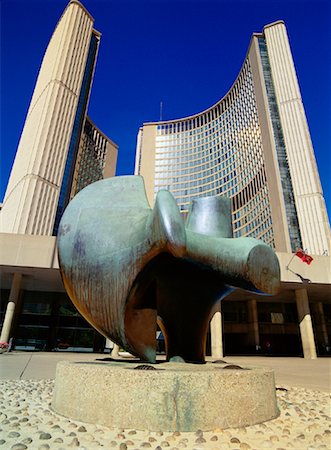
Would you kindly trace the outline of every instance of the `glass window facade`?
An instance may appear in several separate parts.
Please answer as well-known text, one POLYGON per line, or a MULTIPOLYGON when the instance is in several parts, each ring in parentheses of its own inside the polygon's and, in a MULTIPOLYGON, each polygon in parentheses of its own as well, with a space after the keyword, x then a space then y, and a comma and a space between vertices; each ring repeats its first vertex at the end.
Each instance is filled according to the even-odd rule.
POLYGON ((266 42, 264 37, 259 37, 258 40, 264 79, 267 94, 270 116, 273 129, 274 139, 283 193, 287 221, 292 251, 295 252, 298 248, 302 248, 302 243, 298 221, 295 201, 292 184, 291 175, 287 158, 286 149, 279 113, 274 87, 266 42))
POLYGON ((297 308, 295 303, 265 302, 257 302, 258 317, 259 323, 271 323, 275 324, 292 323, 297 324, 298 322, 297 308))
POLYGON ((18 320, 17 327, 15 331, 15 339, 14 344, 16 348, 27 349, 46 349, 50 350, 72 348, 88 348, 92 349, 94 338, 96 333, 92 328, 78 312, 65 293, 55 292, 29 291, 23 291, 22 306, 22 310, 18 320))
POLYGON ((222 314, 224 322, 237 323, 248 323, 247 303, 242 301, 236 301, 222 300, 222 314))
POLYGON ((268 185, 266 178, 260 126, 250 64, 247 58, 234 85, 225 97, 210 109, 198 115, 176 121, 162 122, 157 125, 155 152, 155 195, 161 189, 166 189, 172 192, 183 215, 187 214, 190 203, 194 198, 221 195, 232 198, 233 229, 234 237, 247 236, 259 238, 274 248, 274 237, 271 216, 268 185))
POLYGON ((81 189, 94 182, 103 179, 103 176, 107 151, 107 140, 93 125, 87 117, 86 119, 84 129, 80 145, 80 149, 76 165, 71 196, 72 197, 78 193, 81 189))

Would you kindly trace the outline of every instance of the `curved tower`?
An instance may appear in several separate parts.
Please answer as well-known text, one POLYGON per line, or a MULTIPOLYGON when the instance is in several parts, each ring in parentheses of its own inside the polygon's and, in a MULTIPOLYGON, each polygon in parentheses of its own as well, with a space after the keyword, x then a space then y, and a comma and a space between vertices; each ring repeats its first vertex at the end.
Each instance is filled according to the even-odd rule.
POLYGON ((50 235, 55 231, 63 210, 69 200, 74 167, 84 123, 100 38, 100 34, 93 29, 93 18, 78 1, 72 0, 68 5, 58 23, 45 53, 22 133, 6 192, 1 213, 1 232, 28 234, 50 235))
POLYGON ((252 36, 248 52, 238 77, 226 95, 217 103, 201 113, 181 119, 144 124, 138 133, 135 173, 144 176, 149 202, 153 203, 156 192, 161 189, 169 189, 174 195, 181 210, 185 216, 192 199, 205 196, 224 195, 231 198, 232 206, 234 237, 249 236, 259 238, 279 251, 288 252, 303 248, 314 254, 322 254, 325 250, 330 251, 330 229, 320 182, 293 61, 284 23, 280 21, 266 26, 263 32, 252 36))

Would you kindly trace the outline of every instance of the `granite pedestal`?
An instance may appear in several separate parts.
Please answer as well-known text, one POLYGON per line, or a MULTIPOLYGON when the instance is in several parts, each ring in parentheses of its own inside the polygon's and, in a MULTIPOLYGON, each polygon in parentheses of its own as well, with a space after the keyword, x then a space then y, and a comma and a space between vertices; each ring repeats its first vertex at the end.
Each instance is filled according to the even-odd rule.
POLYGON ((78 420, 117 428, 157 431, 195 431, 199 429, 206 431, 219 428, 242 427, 259 423, 276 418, 279 413, 276 401, 274 374, 270 369, 251 367, 238 368, 220 363, 195 364, 171 363, 148 364, 124 362, 109 362, 83 363, 61 362, 57 366, 56 379, 52 407, 59 414, 78 420))

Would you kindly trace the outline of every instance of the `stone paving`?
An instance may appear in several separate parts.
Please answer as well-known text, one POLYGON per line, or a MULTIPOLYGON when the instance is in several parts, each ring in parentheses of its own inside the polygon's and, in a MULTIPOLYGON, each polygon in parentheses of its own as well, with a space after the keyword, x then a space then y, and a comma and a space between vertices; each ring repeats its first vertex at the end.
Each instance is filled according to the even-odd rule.
POLYGON ((273 368, 275 372, 278 405, 280 410, 280 416, 272 421, 240 429, 217 429, 206 432, 198 430, 194 433, 174 432, 154 432, 117 429, 79 422, 60 416, 52 411, 51 405, 56 365, 59 360, 80 361, 95 361, 108 355, 51 352, 13 352, 0 355, 0 450, 22 450, 26 449, 39 450, 64 450, 74 448, 82 450, 104 449, 133 450, 149 449, 156 450, 173 450, 185 448, 192 450, 220 450, 224 449, 241 450, 250 449, 261 450, 265 449, 286 450, 331 450, 331 400, 330 396, 331 370, 331 358, 319 358, 315 360, 305 360, 301 358, 237 357, 225 357, 228 363, 243 365, 248 364, 273 368))
POLYGON ((261 424, 239 429, 217 429, 206 432, 198 430, 194 433, 174 432, 156 432, 116 429, 91 424, 83 423, 60 416, 52 411, 51 404, 54 380, 1 380, 0 399, 0 449, 13 450, 35 449, 40 450, 62 450, 74 448, 83 450, 100 449, 138 450, 143 448, 157 450, 173 450, 185 448, 193 450, 212 450, 231 449, 235 450, 266 449, 329 450, 331 445, 330 393, 287 386, 277 390, 277 397, 280 415, 277 419, 261 424))

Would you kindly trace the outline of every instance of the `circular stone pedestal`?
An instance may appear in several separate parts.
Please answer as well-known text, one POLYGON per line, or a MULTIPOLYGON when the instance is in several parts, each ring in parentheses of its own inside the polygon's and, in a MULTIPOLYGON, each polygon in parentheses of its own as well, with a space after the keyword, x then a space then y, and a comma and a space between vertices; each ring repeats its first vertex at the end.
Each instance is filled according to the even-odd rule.
POLYGON ((78 420, 113 427, 155 431, 195 431, 199 429, 206 431, 217 428, 242 427, 259 423, 275 418, 280 413, 277 408, 274 375, 273 371, 265 368, 247 367, 243 369, 232 369, 225 364, 217 364, 209 363, 201 365, 178 363, 162 363, 150 366, 151 370, 140 370, 135 368, 145 366, 141 363, 119 362, 74 363, 60 362, 57 366, 55 386, 52 407, 56 413, 78 420))

